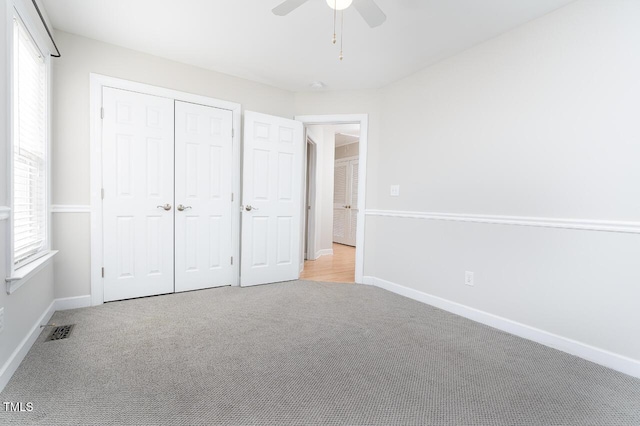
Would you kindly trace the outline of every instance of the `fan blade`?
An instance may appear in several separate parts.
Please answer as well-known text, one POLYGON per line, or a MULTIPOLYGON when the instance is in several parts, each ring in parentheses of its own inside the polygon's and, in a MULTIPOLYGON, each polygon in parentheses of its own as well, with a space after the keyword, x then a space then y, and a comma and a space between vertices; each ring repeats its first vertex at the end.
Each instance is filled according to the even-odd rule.
POLYGON ((273 9, 272 12, 276 15, 280 16, 284 16, 288 14, 309 0, 287 0, 282 3, 273 9))
POLYGON ((378 7, 374 0, 354 0, 353 4, 356 9, 372 29, 380 25, 386 21, 386 16, 382 10, 378 7))

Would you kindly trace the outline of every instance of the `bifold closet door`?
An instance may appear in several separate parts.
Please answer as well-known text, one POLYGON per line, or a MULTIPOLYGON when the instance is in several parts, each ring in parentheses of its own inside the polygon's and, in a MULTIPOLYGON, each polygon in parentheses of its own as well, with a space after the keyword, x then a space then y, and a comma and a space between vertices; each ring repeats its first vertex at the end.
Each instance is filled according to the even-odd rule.
POLYGON ((232 157, 232 111, 183 102, 175 101, 175 292, 229 285, 235 280, 232 264, 232 157))
POLYGON ((103 88, 104 117, 102 121, 103 195, 104 301, 111 301, 174 292, 173 258, 174 253, 173 212, 174 188, 174 100, 111 88, 103 88))

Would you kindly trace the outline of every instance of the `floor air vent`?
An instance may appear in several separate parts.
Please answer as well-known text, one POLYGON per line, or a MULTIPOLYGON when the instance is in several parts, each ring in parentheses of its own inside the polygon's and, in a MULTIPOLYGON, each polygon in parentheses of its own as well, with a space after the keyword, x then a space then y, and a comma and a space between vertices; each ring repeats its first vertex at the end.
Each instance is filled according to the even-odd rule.
POLYGON ((60 340, 68 338, 71 334, 74 327, 74 324, 70 325, 56 326, 46 340, 47 341, 60 340))

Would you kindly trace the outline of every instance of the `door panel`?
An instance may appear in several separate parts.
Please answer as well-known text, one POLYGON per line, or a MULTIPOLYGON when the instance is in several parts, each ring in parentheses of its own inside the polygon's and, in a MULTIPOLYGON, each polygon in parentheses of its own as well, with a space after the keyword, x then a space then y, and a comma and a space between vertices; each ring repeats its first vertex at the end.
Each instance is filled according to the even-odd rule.
POLYGON ((242 240, 241 286, 245 286, 291 280, 299 278, 300 249, 301 202, 303 175, 303 131, 301 122, 245 111, 243 169, 243 193, 242 240))
POLYGON ((348 209, 349 185, 349 160, 339 160, 335 162, 334 171, 334 195, 333 200, 334 204, 333 215, 333 241, 342 244, 346 244, 349 233, 349 213, 348 209))
POLYGON ((174 112, 173 100, 105 87, 103 91, 103 104, 104 112, 102 141, 104 198, 103 205, 104 279, 104 301, 111 301, 173 292, 173 208, 166 210, 158 206, 172 205, 174 196, 173 136, 174 130, 173 116, 174 112))
POLYGON ((228 285, 234 282, 234 271, 231 264, 232 248, 232 111, 177 101, 175 105, 175 199, 176 206, 175 219, 176 246, 175 251, 175 284, 176 292, 228 285), (180 205, 185 206, 184 211, 179 209, 180 205))
POLYGON ((349 228, 345 244, 352 246, 356 246, 356 241, 357 219, 358 211, 357 207, 358 203, 358 187, 359 165, 359 160, 351 160, 349 164, 349 173, 350 177, 349 188, 348 210, 349 220, 349 228))
POLYGON ((336 160, 334 168, 334 210, 333 233, 333 241, 337 243, 354 246, 356 242, 358 187, 358 172, 359 164, 358 159, 346 160, 336 160))

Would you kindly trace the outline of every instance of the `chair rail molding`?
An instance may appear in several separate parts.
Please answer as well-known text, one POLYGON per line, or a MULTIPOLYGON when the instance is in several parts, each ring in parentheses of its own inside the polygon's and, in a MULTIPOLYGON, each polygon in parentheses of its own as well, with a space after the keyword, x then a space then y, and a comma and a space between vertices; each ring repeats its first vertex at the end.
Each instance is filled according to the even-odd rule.
POLYGON ((9 218, 11 210, 9 207, 5 206, 0 206, 0 221, 5 220, 6 220, 9 218))
POLYGON ((522 226, 552 228, 591 231, 627 233, 640 234, 640 222, 579 219, 517 216, 486 215, 433 212, 403 211, 369 209, 365 211, 365 216, 392 217, 430 220, 434 220, 477 223, 522 226))
POLYGON ((51 207, 51 213, 91 213, 91 205, 76 205, 56 204, 52 204, 51 207))

